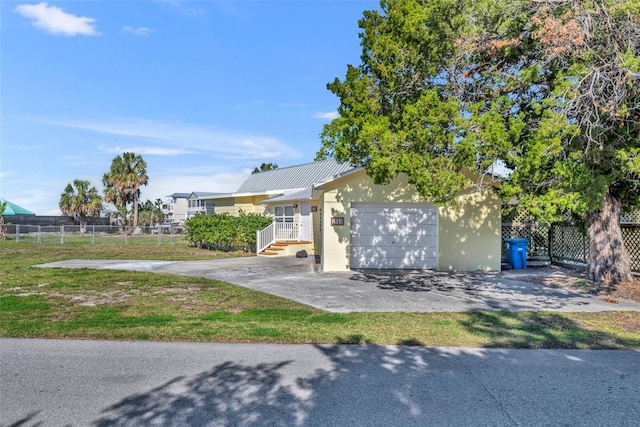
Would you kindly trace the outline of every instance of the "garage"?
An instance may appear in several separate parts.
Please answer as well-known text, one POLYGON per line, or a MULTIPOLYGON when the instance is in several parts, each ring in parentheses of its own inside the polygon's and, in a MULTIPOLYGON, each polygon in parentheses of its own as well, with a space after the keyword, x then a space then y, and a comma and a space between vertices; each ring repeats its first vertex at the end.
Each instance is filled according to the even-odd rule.
POLYGON ((352 203, 350 211, 350 268, 355 269, 436 269, 437 239, 437 209, 434 205, 425 203, 388 203, 382 204, 352 203))

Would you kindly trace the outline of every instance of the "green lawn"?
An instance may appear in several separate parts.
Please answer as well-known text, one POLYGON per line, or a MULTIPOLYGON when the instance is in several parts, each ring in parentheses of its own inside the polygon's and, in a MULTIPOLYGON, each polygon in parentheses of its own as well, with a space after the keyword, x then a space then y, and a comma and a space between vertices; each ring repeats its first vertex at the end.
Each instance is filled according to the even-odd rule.
POLYGON ((414 313, 373 313, 339 314, 329 313, 274 296, 213 280, 159 274, 104 270, 37 269, 31 265, 74 258, 183 260, 202 259, 244 255, 201 250, 180 243, 175 245, 141 245, 43 244, 0 241, 0 336, 12 337, 231 342, 303 343, 359 343, 526 348, 640 348, 640 312, 582 313, 524 312, 414 313))

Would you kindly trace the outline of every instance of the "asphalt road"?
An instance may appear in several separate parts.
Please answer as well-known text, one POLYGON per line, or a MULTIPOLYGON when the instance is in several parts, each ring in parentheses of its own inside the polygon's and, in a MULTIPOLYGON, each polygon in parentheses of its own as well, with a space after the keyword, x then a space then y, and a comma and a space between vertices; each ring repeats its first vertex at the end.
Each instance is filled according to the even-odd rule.
POLYGON ((1 339, 0 344, 0 416, 2 426, 370 426, 484 426, 637 426, 640 418, 640 351, 518 350, 384 346, 214 344, 1 339))

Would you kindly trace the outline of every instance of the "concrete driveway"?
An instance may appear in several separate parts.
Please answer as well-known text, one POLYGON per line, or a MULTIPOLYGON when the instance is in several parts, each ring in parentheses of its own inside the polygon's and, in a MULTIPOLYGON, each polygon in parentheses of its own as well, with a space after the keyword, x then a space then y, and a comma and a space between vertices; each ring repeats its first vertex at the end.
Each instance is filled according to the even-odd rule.
POLYGON ((452 273, 429 271, 355 271, 336 273, 321 273, 313 259, 253 257, 198 261, 137 261, 115 260, 71 260, 38 265, 42 267, 105 269, 163 273, 199 277, 219 280, 279 296, 330 312, 388 312, 395 311, 418 312, 432 312, 486 310, 500 310, 523 311, 528 310, 585 311, 640 310, 640 304, 627 301, 612 304, 589 294, 505 279, 498 273, 452 273))

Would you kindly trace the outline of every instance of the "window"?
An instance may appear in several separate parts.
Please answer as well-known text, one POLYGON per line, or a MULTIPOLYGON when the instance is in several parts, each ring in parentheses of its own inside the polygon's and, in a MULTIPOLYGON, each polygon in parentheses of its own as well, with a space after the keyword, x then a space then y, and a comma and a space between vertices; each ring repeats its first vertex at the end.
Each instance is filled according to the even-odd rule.
POLYGON ((293 205, 289 206, 276 206, 274 210, 274 221, 279 222, 294 223, 294 217, 295 211, 293 205))

